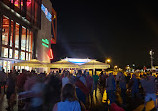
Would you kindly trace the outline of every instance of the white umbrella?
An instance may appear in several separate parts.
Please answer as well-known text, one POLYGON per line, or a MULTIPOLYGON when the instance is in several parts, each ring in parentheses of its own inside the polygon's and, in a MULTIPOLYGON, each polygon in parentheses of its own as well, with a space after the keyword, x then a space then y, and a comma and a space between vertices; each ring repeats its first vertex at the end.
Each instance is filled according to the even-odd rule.
POLYGON ((80 65, 80 68, 85 69, 105 69, 110 68, 110 65, 105 63, 100 62, 95 60, 91 60, 91 61, 86 63, 82 65, 80 65))
POLYGON ((61 60, 50 64, 46 65, 51 68, 79 68, 79 66, 78 65, 71 62, 67 61, 63 59, 61 60))
POLYGON ((43 63, 40 61, 36 59, 31 59, 31 60, 19 62, 18 63, 14 63, 14 66, 26 66, 34 68, 40 68, 44 67, 43 63))

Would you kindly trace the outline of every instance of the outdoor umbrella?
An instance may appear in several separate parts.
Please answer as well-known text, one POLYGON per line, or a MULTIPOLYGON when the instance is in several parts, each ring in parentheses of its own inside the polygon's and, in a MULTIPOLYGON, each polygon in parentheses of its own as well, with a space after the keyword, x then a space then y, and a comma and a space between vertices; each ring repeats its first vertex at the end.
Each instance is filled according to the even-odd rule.
POLYGON ((82 65, 80 65, 80 68, 85 69, 105 69, 110 68, 110 65, 105 63, 100 62, 95 60, 91 60, 91 61, 86 63, 82 65))
POLYGON ((19 62, 18 63, 14 63, 14 66, 26 66, 34 68, 40 68, 44 67, 43 63, 40 61, 36 59, 31 59, 31 60, 19 62))
POLYGON ((46 65, 51 68, 79 68, 79 66, 78 65, 71 62, 67 61, 63 59, 61 60, 50 64, 46 65))
POLYGON ((50 61, 42 61, 43 67, 49 68, 49 66, 48 66, 50 63, 50 61))

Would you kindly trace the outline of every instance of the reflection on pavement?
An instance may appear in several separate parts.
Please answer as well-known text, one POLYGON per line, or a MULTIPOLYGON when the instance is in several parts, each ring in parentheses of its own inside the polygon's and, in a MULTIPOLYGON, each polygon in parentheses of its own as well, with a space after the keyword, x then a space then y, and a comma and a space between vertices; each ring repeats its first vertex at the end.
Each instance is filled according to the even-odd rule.
MULTIPOLYGON (((0 111, 8 111, 6 109, 8 106, 7 102, 6 95, 2 94, 0 94, 0 111)), ((13 111, 18 111, 18 106, 17 103, 14 107, 13 111)))

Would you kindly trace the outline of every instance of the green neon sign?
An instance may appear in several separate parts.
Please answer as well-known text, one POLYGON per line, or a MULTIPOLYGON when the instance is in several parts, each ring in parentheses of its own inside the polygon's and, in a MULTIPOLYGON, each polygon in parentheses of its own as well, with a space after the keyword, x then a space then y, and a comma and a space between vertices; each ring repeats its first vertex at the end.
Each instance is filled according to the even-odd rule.
POLYGON ((42 43, 43 42, 47 44, 49 44, 49 41, 46 39, 42 39, 42 43))
POLYGON ((42 44, 42 45, 48 48, 49 46, 43 43, 42 44))
POLYGON ((48 39, 42 39, 42 43, 43 41, 42 45, 48 48, 49 48, 48 44, 49 46, 49 42, 48 39))

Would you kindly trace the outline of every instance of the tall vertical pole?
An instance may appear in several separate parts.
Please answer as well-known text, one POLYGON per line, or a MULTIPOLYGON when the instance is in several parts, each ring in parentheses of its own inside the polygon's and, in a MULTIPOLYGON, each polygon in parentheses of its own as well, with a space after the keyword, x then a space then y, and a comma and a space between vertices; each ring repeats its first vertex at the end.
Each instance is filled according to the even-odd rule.
POLYGON ((152 48, 150 52, 151 60, 151 70, 153 67, 153 57, 154 51, 153 53, 152 48))

